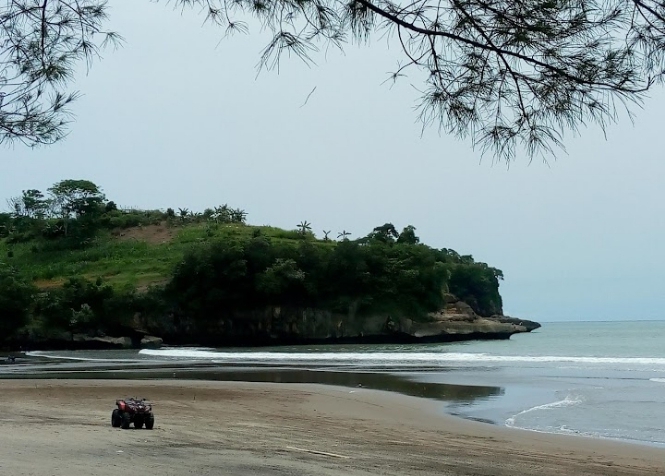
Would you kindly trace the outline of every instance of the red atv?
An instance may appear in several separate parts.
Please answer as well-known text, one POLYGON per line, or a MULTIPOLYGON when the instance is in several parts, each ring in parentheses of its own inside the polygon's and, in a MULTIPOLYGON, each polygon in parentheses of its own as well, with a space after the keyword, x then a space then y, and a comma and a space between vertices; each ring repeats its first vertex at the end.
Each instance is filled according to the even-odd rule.
POLYGON ((132 421, 136 429, 140 429, 145 425, 146 429, 151 430, 154 426, 154 415, 152 411, 152 405, 144 399, 127 398, 129 399, 121 399, 116 401, 117 408, 113 410, 111 421, 112 427, 116 428, 129 429, 132 421))

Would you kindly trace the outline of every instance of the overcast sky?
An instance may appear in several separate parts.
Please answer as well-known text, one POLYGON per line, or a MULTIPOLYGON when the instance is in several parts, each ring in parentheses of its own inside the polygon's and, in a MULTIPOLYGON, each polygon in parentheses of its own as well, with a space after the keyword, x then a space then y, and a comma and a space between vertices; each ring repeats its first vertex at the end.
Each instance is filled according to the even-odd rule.
POLYGON ((247 210, 250 223, 292 228, 303 219, 312 222, 314 231, 347 229, 355 238, 388 221, 400 228, 412 223, 423 241, 434 247, 449 247, 503 270, 506 278, 501 287, 506 314, 543 321, 575 320, 665 319, 664 182, 665 160, 662 143, 665 120, 665 93, 656 90, 633 124, 627 120, 608 128, 607 141, 597 127, 584 130, 581 137, 566 137, 568 154, 561 153, 548 165, 521 156, 508 168, 472 151, 469 143, 428 130, 423 136, 413 108, 418 97, 408 81, 391 88, 383 82, 400 57, 381 40, 365 47, 349 46, 345 52, 317 56, 317 66, 309 69, 297 59, 283 61, 281 72, 263 72, 257 77, 256 64, 268 38, 257 31, 220 41, 223 31, 201 25, 204 17, 190 13, 183 16, 162 3, 134 0, 111 0, 111 26, 128 40, 121 50, 107 51, 87 76, 82 73, 76 86, 85 96, 74 105, 77 119, 68 138, 58 145, 32 150, 19 146, 0 149, 0 197, 6 198, 29 188, 44 189, 65 177, 94 180, 118 205, 145 208, 187 207, 196 210, 224 203, 247 210))

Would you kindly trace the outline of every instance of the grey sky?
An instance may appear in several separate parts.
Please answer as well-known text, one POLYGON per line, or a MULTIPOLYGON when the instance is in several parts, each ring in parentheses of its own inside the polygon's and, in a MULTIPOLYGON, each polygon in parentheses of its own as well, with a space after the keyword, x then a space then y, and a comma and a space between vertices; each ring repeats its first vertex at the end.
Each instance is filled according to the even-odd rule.
POLYGON ((470 143, 427 130, 422 138, 413 108, 418 95, 407 80, 391 88, 383 82, 399 58, 397 50, 388 51, 384 41, 315 57, 318 65, 309 69, 297 59, 283 61, 280 72, 263 72, 256 78, 256 64, 267 37, 254 28, 250 36, 240 35, 219 42, 223 32, 211 27, 200 28, 204 17, 190 13, 183 16, 166 5, 134 0, 111 0, 111 27, 125 36, 127 44, 116 52, 108 50, 87 76, 81 74, 77 86, 85 96, 74 105, 77 118, 69 138, 56 146, 32 150, 19 146, 1 149, 0 197, 5 198, 28 188, 44 189, 62 178, 87 178, 101 185, 109 198, 124 206, 147 208, 185 207, 198 210, 225 203, 248 210, 250 223, 292 228, 303 219, 313 222, 314 232, 350 230, 355 238, 390 220, 399 228, 412 223, 423 241, 435 247, 449 247, 502 269, 506 277, 501 288, 506 313, 536 320, 664 319, 665 253, 662 242, 665 230, 664 153, 659 142, 664 129, 665 93, 656 90, 632 126, 626 118, 608 129, 608 141, 597 127, 582 131, 582 137, 567 136, 568 156, 562 153, 547 166, 537 159, 530 166, 524 155, 508 168, 472 152, 470 143), (316 87, 307 104, 301 107, 312 88, 316 87))

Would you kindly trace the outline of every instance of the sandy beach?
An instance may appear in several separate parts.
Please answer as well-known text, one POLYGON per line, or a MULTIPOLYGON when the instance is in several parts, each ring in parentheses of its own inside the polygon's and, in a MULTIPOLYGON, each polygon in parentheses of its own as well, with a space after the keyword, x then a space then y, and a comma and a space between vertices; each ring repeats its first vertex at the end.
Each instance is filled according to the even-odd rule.
POLYGON ((431 475, 665 475, 665 449, 578 437, 567 437, 508 429, 442 415, 432 401, 376 391, 313 385, 186 381, 36 380, 0 380, 0 474, 13 476, 168 475, 431 475), (156 425, 153 431, 113 429, 109 418, 116 397, 145 396, 155 402, 156 425))

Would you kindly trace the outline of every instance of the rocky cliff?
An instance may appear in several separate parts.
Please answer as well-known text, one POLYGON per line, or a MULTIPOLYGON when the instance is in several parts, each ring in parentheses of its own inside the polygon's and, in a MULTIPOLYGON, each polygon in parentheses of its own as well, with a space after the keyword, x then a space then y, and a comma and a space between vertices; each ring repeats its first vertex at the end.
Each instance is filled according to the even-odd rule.
POLYGON ((483 339, 507 339, 515 333, 529 332, 540 327, 539 323, 503 316, 480 317, 465 303, 449 295, 444 309, 417 320, 401 316, 383 315, 359 316, 352 307, 347 314, 333 313, 325 310, 270 307, 260 310, 242 312, 201 325, 176 316, 157 322, 141 321, 140 326, 145 332, 163 337, 166 342, 174 344, 193 344, 219 346, 289 345, 315 343, 397 343, 442 342, 483 339))
POLYGON ((159 347, 164 342, 174 345, 238 346, 290 345, 321 343, 396 343, 447 342, 469 340, 507 339, 515 333, 529 332, 540 327, 539 323, 500 315, 488 317, 478 316, 470 306, 451 295, 447 295, 445 308, 420 319, 389 315, 359 316, 352 307, 348 313, 344 314, 309 308, 268 307, 264 309, 238 313, 201 324, 180 316, 170 315, 157 319, 147 319, 137 315, 133 326, 118 336, 94 336, 66 333, 44 336, 35 336, 20 343, 21 347, 36 349, 107 349, 159 347))

